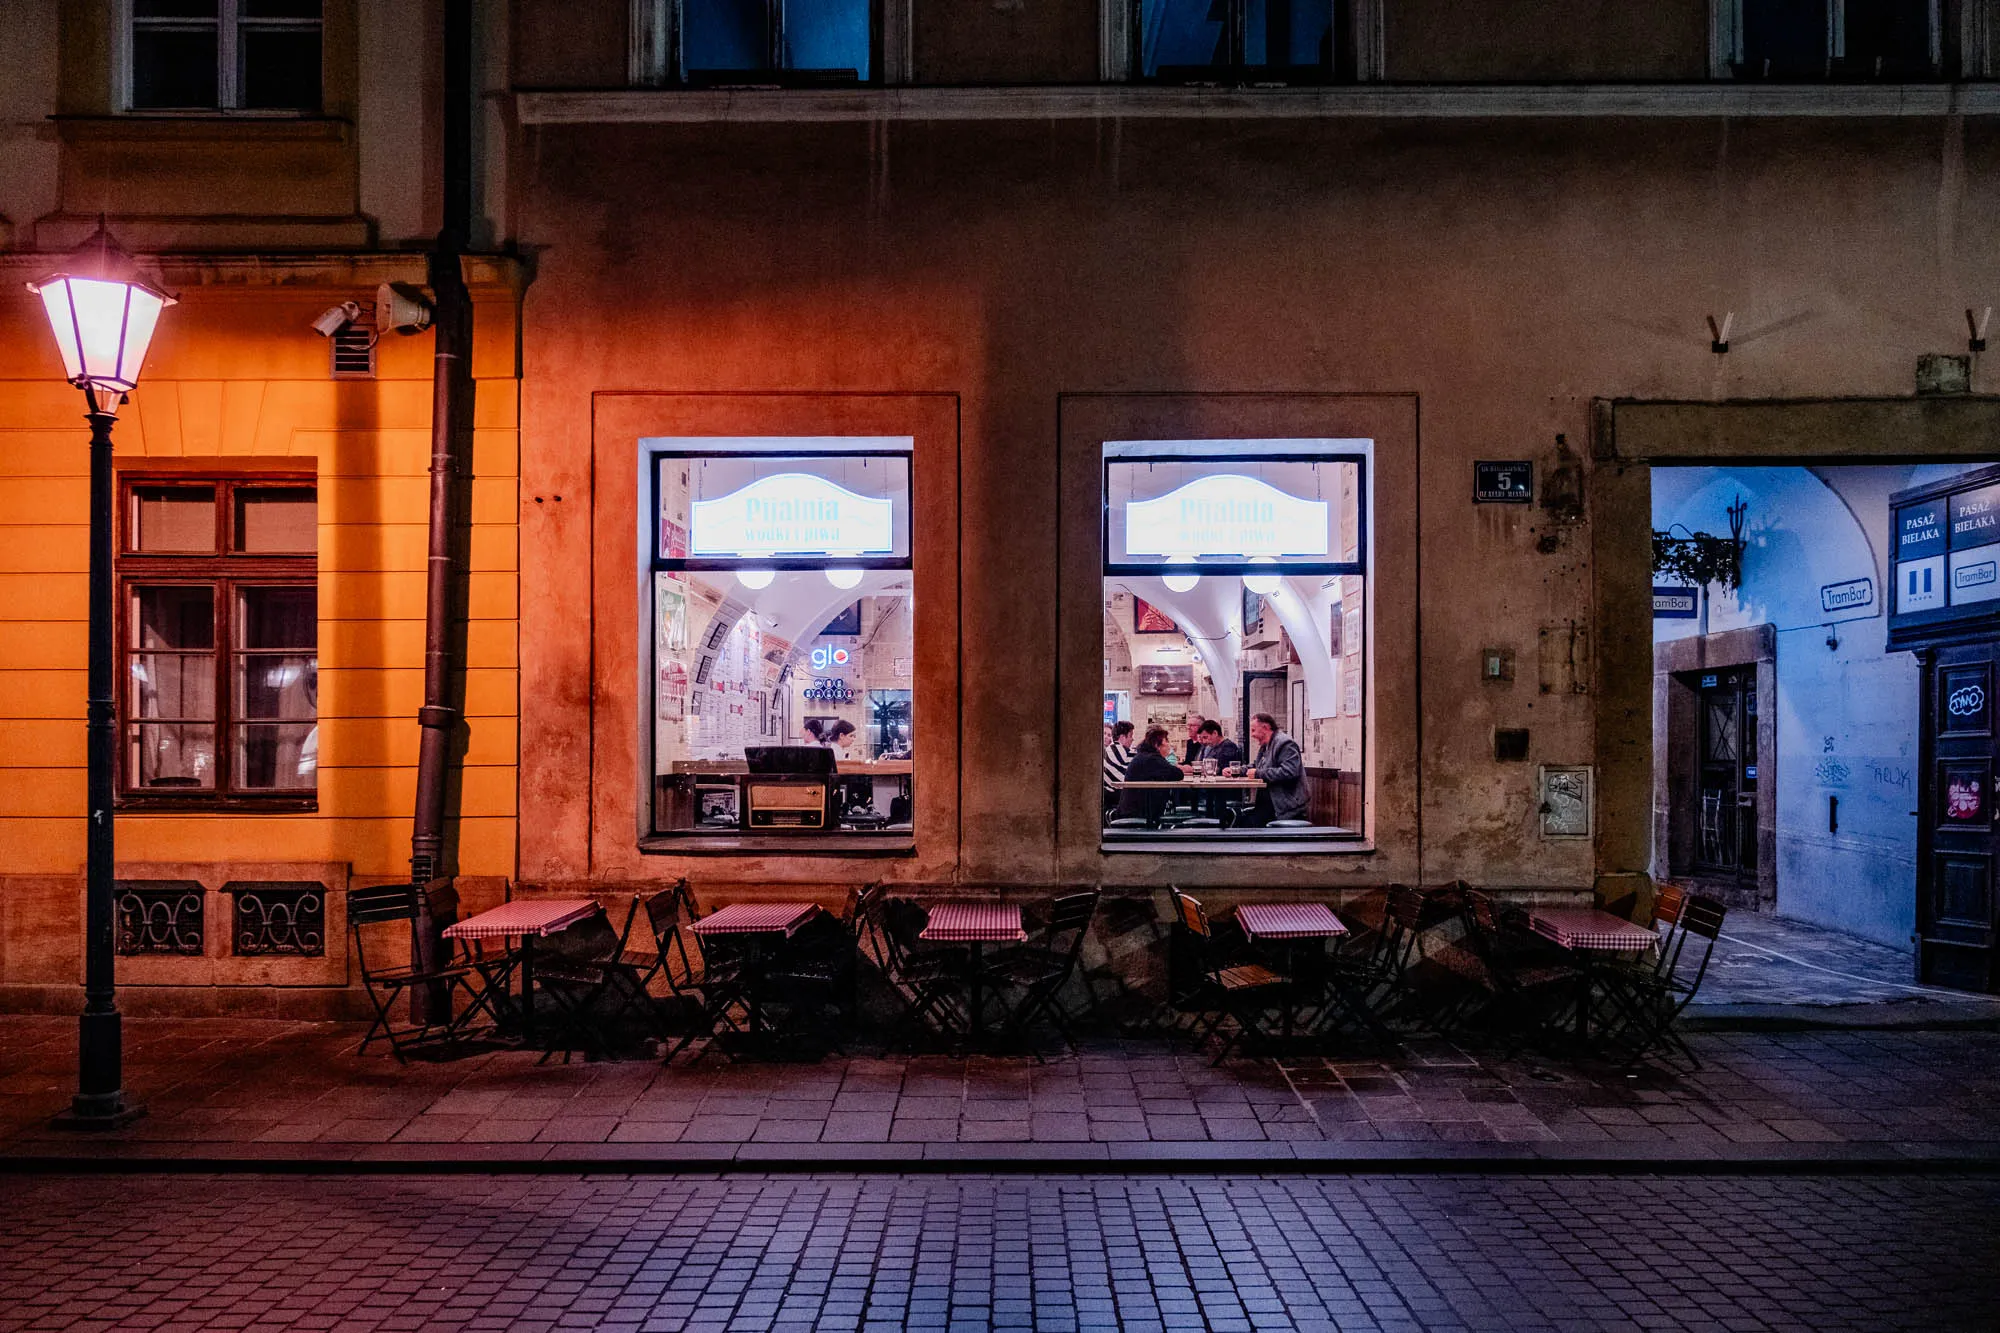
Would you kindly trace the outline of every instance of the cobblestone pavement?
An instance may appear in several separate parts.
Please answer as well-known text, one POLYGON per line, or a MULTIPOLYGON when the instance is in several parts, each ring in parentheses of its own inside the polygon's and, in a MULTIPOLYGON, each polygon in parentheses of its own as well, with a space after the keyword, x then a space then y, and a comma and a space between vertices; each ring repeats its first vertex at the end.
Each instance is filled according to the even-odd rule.
POLYGON ((1824 1006, 1882 1005, 1895 1013, 1948 1009, 1968 1016, 2000 1014, 2000 997, 1918 985, 1912 954, 1793 920, 1751 912, 1730 913, 1692 1012, 1697 1014, 1745 1005, 1824 1006))
POLYGON ((1972 1156, 2000 1160, 2000 1033, 1984 1031, 1740 1032, 1696 1034, 1704 1068, 1687 1075, 1477 1057, 1442 1043, 1418 1043, 1391 1060, 1234 1060, 1224 1067, 1160 1043, 1117 1043, 1039 1065, 1026 1058, 847 1057, 806 1064, 633 1061, 536 1065, 531 1054, 492 1051, 458 1060, 400 1066, 384 1055, 355 1056, 353 1026, 221 1020, 128 1020, 126 1085, 149 1104, 150 1115, 118 1134, 80 1137, 47 1127, 74 1088, 74 1021, 11 1018, 0 1024, 0 1155, 119 1154, 202 1157, 602 1160, 935 1159, 1306 1158, 1435 1155, 1667 1158, 1972 1156))
POLYGON ((1992 1330, 2000 1273, 2000 1178, 1796 1177, 1754 1179, 1563 1177, 1152 1178, 810 1177, 239 1177, 30 1178, 0 1194, 0 1330, 783 1329, 1417 1329, 1992 1330))

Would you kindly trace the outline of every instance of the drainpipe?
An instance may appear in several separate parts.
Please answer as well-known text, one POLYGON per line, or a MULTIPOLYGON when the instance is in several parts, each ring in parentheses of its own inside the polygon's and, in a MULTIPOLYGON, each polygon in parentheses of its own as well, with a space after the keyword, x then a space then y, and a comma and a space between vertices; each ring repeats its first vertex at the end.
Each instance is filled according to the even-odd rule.
MULTIPOLYGON (((448 757, 462 715, 452 693, 451 622, 453 592, 461 577, 454 526, 460 512, 463 468, 459 450, 463 422, 458 408, 468 389, 472 312, 460 260, 469 240, 471 213, 471 153, 472 27, 471 0, 444 0, 442 131, 442 220, 436 242, 428 257, 428 277, 434 304, 434 396, 430 476, 424 689, 411 858, 411 881, 425 891, 449 886, 444 833, 448 757)), ((431 891, 419 893, 421 915, 412 945, 418 966, 433 966, 441 950, 431 913, 431 891)), ((432 994, 427 1010, 448 997, 432 994)))

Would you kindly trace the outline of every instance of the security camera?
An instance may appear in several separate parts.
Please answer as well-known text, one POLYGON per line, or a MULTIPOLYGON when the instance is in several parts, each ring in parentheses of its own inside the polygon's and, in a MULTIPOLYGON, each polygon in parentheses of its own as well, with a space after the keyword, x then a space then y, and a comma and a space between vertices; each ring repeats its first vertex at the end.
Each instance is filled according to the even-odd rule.
POLYGON ((313 330, 323 337, 331 338, 361 317, 362 309, 359 303, 350 300, 329 308, 312 322, 313 330))

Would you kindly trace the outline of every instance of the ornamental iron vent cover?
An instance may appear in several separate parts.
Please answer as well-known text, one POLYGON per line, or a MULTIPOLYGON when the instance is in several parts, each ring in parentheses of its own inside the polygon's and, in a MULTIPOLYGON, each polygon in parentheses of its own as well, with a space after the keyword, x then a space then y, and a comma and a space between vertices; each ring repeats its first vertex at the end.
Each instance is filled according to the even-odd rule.
POLYGON ((373 329, 349 323, 329 338, 332 378, 341 379, 375 378, 376 373, 375 349, 376 339, 373 329))
POLYGON ((199 882, 167 880, 118 880, 115 885, 116 950, 119 955, 162 955, 201 956, 204 951, 204 888, 199 882))
POLYGON ((286 955, 312 957, 325 956, 325 888, 314 881, 234 881, 223 885, 223 892, 232 898, 231 946, 235 956, 286 955))

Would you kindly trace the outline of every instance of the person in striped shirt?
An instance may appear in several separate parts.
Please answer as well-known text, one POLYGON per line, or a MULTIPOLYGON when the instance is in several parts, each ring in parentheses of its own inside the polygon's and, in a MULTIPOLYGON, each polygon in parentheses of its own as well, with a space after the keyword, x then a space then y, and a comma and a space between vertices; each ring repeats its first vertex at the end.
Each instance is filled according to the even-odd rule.
POLYGON ((1129 720, 1106 725, 1106 743, 1103 750, 1102 769, 1103 789, 1107 808, 1115 804, 1118 793, 1112 784, 1123 780, 1134 753, 1130 743, 1136 727, 1129 720))

